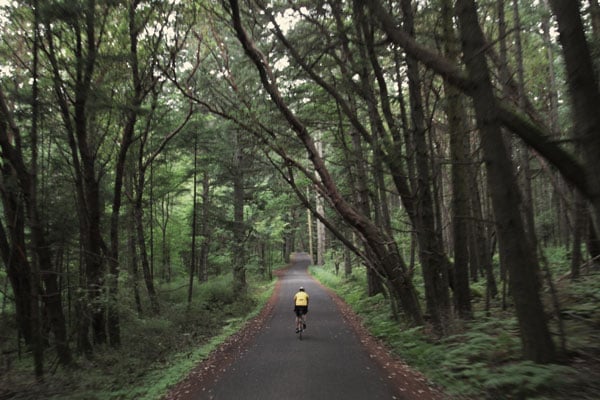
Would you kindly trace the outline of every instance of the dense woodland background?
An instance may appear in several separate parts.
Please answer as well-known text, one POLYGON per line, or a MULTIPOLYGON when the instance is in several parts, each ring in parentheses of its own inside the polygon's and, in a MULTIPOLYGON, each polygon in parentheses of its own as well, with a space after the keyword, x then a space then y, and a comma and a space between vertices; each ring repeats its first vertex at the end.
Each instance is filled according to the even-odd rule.
MULTIPOLYGON (((600 7, 597 0, 488 0, 312 1, 0 0, 0 196, 2 200, 0 223, 0 344, 4 376, 26 370, 41 385, 47 376, 79 366, 93 374, 118 358, 137 359, 136 371, 208 340, 261 302, 257 293, 268 293, 273 269, 286 264, 293 251, 306 251, 340 285, 349 284, 361 294, 349 302, 367 301, 380 324, 394 323, 381 337, 409 331, 425 343, 449 346, 459 334, 466 349, 477 326, 508 345, 481 361, 484 347, 455 361, 463 379, 473 378, 484 365, 521 362, 514 379, 481 389, 494 399, 502 385, 520 388, 512 396, 527 396, 540 388, 518 380, 538 376, 550 364, 561 374, 592 382, 598 367, 598 264, 600 256, 600 74, 600 7), (511 320, 511 327, 494 324, 511 320)), ((556 379, 550 374, 540 378, 541 385, 556 379)))

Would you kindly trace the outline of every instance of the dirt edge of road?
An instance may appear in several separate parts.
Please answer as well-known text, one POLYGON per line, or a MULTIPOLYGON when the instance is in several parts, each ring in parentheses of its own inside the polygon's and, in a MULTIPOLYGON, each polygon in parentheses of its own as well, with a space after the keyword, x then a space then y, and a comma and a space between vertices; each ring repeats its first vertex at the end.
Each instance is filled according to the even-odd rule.
MULTIPOLYGON (((188 376, 169 391, 163 400, 188 400, 195 399, 207 390, 229 367, 245 350, 249 342, 260 330, 271 316, 280 292, 280 283, 278 279, 272 295, 258 315, 247 322, 242 329, 231 336, 190 372, 188 376)), ((399 395, 405 400, 442 400, 447 398, 443 393, 430 385, 425 377, 412 369, 400 360, 394 357, 381 341, 372 336, 363 325, 360 319, 346 303, 335 293, 315 280, 319 285, 325 289, 342 313, 344 319, 352 327, 367 350, 369 355, 382 369, 386 373, 391 385, 397 389, 399 395)), ((278 270, 276 275, 284 274, 286 270, 278 270)))

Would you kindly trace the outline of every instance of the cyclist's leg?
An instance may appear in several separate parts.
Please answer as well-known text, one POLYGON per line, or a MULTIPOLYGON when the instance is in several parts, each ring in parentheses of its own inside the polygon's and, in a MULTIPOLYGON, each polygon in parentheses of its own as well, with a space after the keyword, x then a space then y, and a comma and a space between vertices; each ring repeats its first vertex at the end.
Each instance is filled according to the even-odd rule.
POLYGON ((308 310, 309 309, 305 309, 302 314, 302 319, 303 329, 306 329, 306 318, 308 310))
POLYGON ((301 325, 301 311, 297 308, 296 307, 294 311, 296 315, 295 321, 296 323, 295 327, 296 329, 296 332, 299 332, 301 325))

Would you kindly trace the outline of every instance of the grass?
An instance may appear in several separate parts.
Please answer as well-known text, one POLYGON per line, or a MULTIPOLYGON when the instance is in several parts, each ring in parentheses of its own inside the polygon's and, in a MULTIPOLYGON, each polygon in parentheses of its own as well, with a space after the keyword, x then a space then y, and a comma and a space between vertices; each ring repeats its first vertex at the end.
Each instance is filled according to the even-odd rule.
MULTIPOLYGON (((562 314, 576 313, 581 319, 565 319, 569 347, 564 363, 542 365, 522 360, 518 327, 512 310, 502 311, 499 307, 491 310, 490 316, 483 312, 483 299, 474 295, 475 318, 468 322, 455 321, 451 329, 452 333, 439 340, 430 335, 427 327, 408 328, 393 318, 389 303, 381 294, 371 297, 366 295, 366 281, 364 269, 356 268, 350 277, 336 276, 331 265, 322 267, 311 267, 311 273, 322 283, 338 293, 361 317, 366 328, 375 336, 384 341, 397 356, 440 386, 453 398, 484 399, 600 399, 600 358, 596 356, 600 353, 597 329, 600 325, 600 311, 597 305, 600 298, 600 274, 589 274, 580 281, 561 280, 558 285, 562 314)), ((551 267, 561 276, 566 260, 554 255, 551 267)), ((473 287, 474 292, 484 291, 480 283, 473 287)), ((551 327, 556 334, 556 321, 552 320, 551 327)))
MULTIPOLYGON (((162 398, 170 388, 187 376, 190 371, 230 336, 236 332, 250 319, 257 315, 272 293, 275 283, 250 279, 248 292, 251 296, 236 296, 231 289, 231 277, 222 276, 196 287, 191 308, 187 308, 187 287, 184 281, 160 286, 161 314, 155 317, 145 316, 139 317, 133 310, 133 306, 124 304, 124 311, 121 315, 122 335, 122 345, 118 350, 108 347, 96 349, 93 359, 76 358, 76 368, 68 369, 56 368, 55 360, 47 359, 45 364, 53 369, 46 374, 45 383, 36 383, 32 375, 32 361, 27 353, 15 361, 7 372, 0 375, 0 398, 23 399, 61 399, 112 400, 145 399, 150 400, 162 398)), ((46 353, 51 357, 52 351, 46 353)), ((124 295, 123 302, 127 301, 124 295)))

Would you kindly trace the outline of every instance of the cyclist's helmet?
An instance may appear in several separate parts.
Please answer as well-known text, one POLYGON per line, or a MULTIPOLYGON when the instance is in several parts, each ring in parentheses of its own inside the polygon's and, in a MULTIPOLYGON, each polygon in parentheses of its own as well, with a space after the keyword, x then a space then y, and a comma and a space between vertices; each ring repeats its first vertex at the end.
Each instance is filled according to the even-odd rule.
POLYGON ((302 285, 299 289, 299 291, 304 291, 305 290, 303 286, 302 285))

